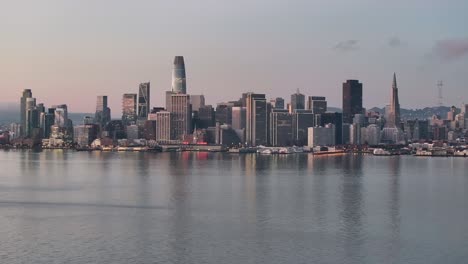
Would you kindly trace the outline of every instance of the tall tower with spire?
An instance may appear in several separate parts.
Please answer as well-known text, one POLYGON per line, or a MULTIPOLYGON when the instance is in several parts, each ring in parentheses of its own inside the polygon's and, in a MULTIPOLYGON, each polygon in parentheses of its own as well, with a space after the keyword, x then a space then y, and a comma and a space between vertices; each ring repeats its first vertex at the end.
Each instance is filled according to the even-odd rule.
POLYGON ((392 91, 390 105, 390 106, 387 123, 386 124, 387 127, 394 128, 394 127, 398 128, 400 124, 400 107, 398 95, 398 89, 396 79, 396 75, 395 72, 393 76, 392 91))

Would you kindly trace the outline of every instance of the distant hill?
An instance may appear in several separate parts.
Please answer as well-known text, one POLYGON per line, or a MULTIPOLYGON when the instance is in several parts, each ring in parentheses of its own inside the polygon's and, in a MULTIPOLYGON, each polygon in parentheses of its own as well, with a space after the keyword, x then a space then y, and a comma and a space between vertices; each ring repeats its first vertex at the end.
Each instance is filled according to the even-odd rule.
MULTIPOLYGON (((450 111, 450 107, 444 106, 440 106, 438 107, 427 107, 420 109, 407 109, 401 108, 400 110, 401 118, 404 119, 426 119, 430 118, 434 115, 438 115, 442 118, 446 118, 447 116, 447 112, 450 111)), ((382 114, 386 113, 384 108, 382 108, 375 107, 368 110, 369 111, 374 111, 382 114)))
MULTIPOLYGON (((20 118, 19 105, 15 103, 0 103, 0 125, 4 125, 16 122, 20 122, 20 118)), ((84 116, 94 116, 94 114, 86 113, 69 113, 69 119, 71 119, 74 125, 81 124, 82 124, 84 116)))

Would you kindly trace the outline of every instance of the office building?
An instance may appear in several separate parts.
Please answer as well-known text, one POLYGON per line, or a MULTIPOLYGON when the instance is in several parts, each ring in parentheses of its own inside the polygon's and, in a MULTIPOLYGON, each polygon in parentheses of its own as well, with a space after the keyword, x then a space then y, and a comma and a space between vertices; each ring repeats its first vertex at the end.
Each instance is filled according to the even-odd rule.
POLYGON ((122 101, 122 121, 125 126, 136 123, 137 118, 138 109, 137 106, 137 94, 123 94, 122 101))
POLYGON ((315 122, 315 116, 311 110, 296 110, 292 115, 292 126, 293 140, 295 145, 299 146, 303 146, 307 145, 308 139, 308 128, 313 127, 317 124, 319 124, 315 122))
POLYGON ((192 111, 194 112, 199 111, 200 108, 205 106, 205 99, 204 95, 190 95, 190 101, 192 105, 192 111))
POLYGON ((270 116, 270 123, 269 121, 270 129, 269 128, 270 136, 270 145, 275 146, 289 146, 293 145, 292 114, 288 110, 284 109, 272 109, 270 116))
POLYGON ((174 60, 174 62, 172 74, 172 91, 173 93, 186 94, 186 73, 185 68, 184 57, 182 56, 176 56, 174 60))
POLYGON ((146 120, 150 109, 150 82, 146 82, 148 83, 142 83, 139 85, 138 102, 138 119, 141 120, 146 120))
POLYGON ((26 122, 26 115, 27 109, 26 102, 27 98, 31 98, 32 97, 32 93, 30 89, 24 89, 22 93, 22 96, 20 100, 20 107, 21 129, 20 134, 21 136, 25 136, 25 130, 27 125, 26 122))
POLYGON ((111 111, 109 107, 108 106, 108 97, 106 96, 97 96, 96 110, 94 119, 95 123, 99 125, 103 128, 111 119, 111 111))
POLYGON ((300 93, 299 88, 296 93, 291 95, 290 109, 291 113, 297 110, 304 110, 305 108, 305 97, 304 95, 300 93))
POLYGON ((235 130, 245 129, 246 127, 246 107, 236 106, 237 107, 232 107, 232 128, 235 130))
POLYGON ((336 113, 331 112, 327 112, 319 115, 315 115, 320 119, 320 126, 324 127, 325 125, 330 123, 334 125, 335 133, 334 132, 335 138, 335 145, 339 145, 343 144, 343 115, 342 113, 334 112, 336 113))
POLYGON ((321 96, 309 96, 307 101, 307 105, 306 109, 309 110, 311 110, 313 114, 321 114, 326 112, 327 110, 327 102, 325 97, 321 96))
POLYGON ((156 113, 156 141, 161 142, 170 141, 173 137, 172 138, 171 128, 173 127, 172 122, 172 115, 170 112, 166 111, 161 111, 156 113))
POLYGON ((231 103, 218 103, 216 108, 215 117, 215 121, 216 123, 220 123, 221 125, 226 124, 231 125, 232 123, 232 110, 233 104, 231 103))
POLYGON ((215 124, 215 113, 214 108, 210 105, 206 105, 200 108, 199 108, 198 112, 195 113, 196 117, 194 118, 196 127, 198 129, 205 129, 209 127, 213 127, 215 124))
POLYGON ((336 129, 335 129, 333 124, 326 124, 324 127, 320 126, 312 127, 308 128, 308 147, 313 148, 313 147, 322 146, 334 146, 335 144, 335 133, 336 129))
POLYGON ((363 88, 362 84, 357 80, 347 80, 342 87, 342 103, 343 119, 343 123, 352 123, 352 119, 355 114, 359 114, 363 113, 363 103, 362 99, 363 95, 363 88))
POLYGON ((374 124, 372 124, 368 126, 366 130, 366 136, 365 143, 367 143, 367 145, 373 146, 377 146, 380 142, 380 134, 381 132, 380 127, 374 124))
POLYGON ((285 100, 283 98, 279 97, 276 98, 271 100, 270 101, 270 102, 272 106, 273 109, 284 109, 285 107, 285 100))
POLYGON ((190 96, 185 94, 171 94, 171 109, 168 110, 172 115, 172 122, 173 140, 181 140, 187 135, 191 134, 192 124, 192 114, 190 102, 190 96))
POLYGON ((78 146, 82 147, 86 147, 88 146, 97 138, 99 129, 99 125, 97 124, 85 124, 87 125, 83 125, 75 126, 74 129, 74 134, 73 132, 74 141, 78 146))
POLYGON ((245 98, 246 104, 246 142, 248 146, 268 145, 268 109, 266 99, 264 94, 247 93, 245 98))

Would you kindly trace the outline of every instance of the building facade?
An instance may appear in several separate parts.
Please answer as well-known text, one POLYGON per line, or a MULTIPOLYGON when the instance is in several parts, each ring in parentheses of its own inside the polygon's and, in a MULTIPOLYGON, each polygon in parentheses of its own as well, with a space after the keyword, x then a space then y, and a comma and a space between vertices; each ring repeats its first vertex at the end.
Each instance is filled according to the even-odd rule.
POLYGON ((363 89, 363 85, 357 80, 347 80, 342 87, 342 103, 343 123, 352 123, 352 119, 355 114, 359 114, 363 113, 363 103, 362 99, 363 89))

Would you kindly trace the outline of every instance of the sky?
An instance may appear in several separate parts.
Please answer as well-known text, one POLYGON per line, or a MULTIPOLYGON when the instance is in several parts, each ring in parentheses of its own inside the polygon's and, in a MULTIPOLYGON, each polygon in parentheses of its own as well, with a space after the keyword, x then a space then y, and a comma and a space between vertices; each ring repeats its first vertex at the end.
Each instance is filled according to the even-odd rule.
POLYGON ((267 94, 267 98, 284 97, 289 101, 290 95, 298 89, 304 94, 326 96, 330 106, 341 107, 342 83, 348 79, 358 79, 363 83, 365 107, 384 106, 390 99, 393 71, 397 74, 401 107, 416 108, 436 105, 438 99, 437 80, 443 80, 443 101, 445 105, 460 105, 468 100, 468 1, 464 0, 405 0, 382 1, 370 0, 243 0, 229 1, 211 0, 183 1, 137 0, 131 1, 109 0, 0 0, 0 102, 18 102, 22 89, 32 89, 34 98, 47 105, 67 103, 71 112, 94 112, 97 95, 108 95, 113 117, 121 116, 121 98, 123 93, 137 93, 139 83, 151 81, 151 106, 164 106, 164 91, 171 90, 171 72, 174 55, 182 55, 185 59, 187 78, 187 94, 204 94, 208 104, 238 99, 243 92, 252 91, 267 94))

